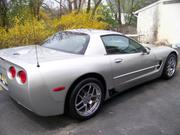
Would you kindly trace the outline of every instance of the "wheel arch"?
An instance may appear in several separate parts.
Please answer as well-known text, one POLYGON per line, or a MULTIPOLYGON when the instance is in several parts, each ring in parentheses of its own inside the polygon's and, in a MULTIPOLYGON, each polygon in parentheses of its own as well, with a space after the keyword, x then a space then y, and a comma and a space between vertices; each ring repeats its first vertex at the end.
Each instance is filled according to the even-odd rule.
POLYGON ((171 54, 175 54, 178 60, 178 53, 176 51, 172 51, 169 55, 171 54))
POLYGON ((178 63, 178 59, 179 57, 177 52, 175 51, 171 51, 167 57, 166 56, 166 61, 167 59, 169 56, 169 55, 174 54, 175 55, 177 59, 176 58, 177 65, 178 63))
POLYGON ((86 74, 85 74, 77 78, 71 85, 66 95, 64 107, 65 112, 69 111, 68 110, 68 106, 69 102, 68 98, 69 99, 72 92, 77 83, 83 80, 83 79, 90 78, 95 78, 99 80, 103 84, 104 88, 104 97, 106 97, 107 92, 106 88, 107 90, 106 82, 104 78, 101 74, 97 73, 88 73, 86 74))

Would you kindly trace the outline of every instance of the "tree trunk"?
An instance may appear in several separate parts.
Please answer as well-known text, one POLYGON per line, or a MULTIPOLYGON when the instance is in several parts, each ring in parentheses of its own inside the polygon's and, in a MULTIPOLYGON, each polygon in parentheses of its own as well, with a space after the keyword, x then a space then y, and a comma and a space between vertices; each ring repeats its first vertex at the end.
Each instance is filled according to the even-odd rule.
POLYGON ((74 10, 77 10, 78 6, 77 5, 77 0, 74 0, 73 2, 74 6, 74 10))
POLYGON ((62 0, 60 0, 59 5, 60 6, 59 9, 59 16, 61 19, 62 13, 62 5, 61 7, 62 3, 62 0))
POLYGON ((5 0, 1 0, 0 3, 0 14, 1 24, 0 25, 3 27, 7 27, 9 23, 8 20, 7 11, 8 13, 7 1, 5 0))
POLYGON ((79 13, 81 9, 82 0, 79 0, 78 10, 77 13, 79 13))
POLYGON ((134 7, 134 0, 131 0, 131 5, 130 16, 129 20, 128 25, 130 25, 132 20, 133 15, 132 11, 133 13, 134 7))
POLYGON ((37 18, 39 21, 40 18, 40 14, 39 16, 40 10, 41 5, 42 7, 43 1, 44 0, 30 0, 29 5, 30 8, 35 18, 37 18))
POLYGON ((36 15, 38 20, 40 19, 40 14, 39 16, 40 8, 41 4, 40 6, 40 0, 37 1, 36 11, 36 15))
POLYGON ((121 4, 120 0, 117 0, 118 12, 118 21, 120 28, 122 26, 121 15, 121 4))
POLYGON ((98 7, 100 4, 102 0, 98 0, 98 2, 96 3, 94 8, 92 12, 92 16, 94 16, 98 7))
POLYGON ((72 2, 69 0, 67 0, 68 4, 69 12, 72 12, 72 2))
POLYGON ((87 10, 86 13, 89 13, 91 9, 91 0, 88 0, 87 10))
POLYGON ((59 16, 60 18, 63 14, 63 8, 66 12, 67 10, 63 4, 63 1, 62 0, 58 1, 59 0, 53 0, 59 4, 59 16))

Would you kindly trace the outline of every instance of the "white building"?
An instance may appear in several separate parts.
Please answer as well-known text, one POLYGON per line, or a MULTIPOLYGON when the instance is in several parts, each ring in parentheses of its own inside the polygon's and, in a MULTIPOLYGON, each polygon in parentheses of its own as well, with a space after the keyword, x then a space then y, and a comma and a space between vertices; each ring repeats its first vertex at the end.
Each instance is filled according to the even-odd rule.
POLYGON ((137 32, 139 36, 140 34, 140 41, 143 42, 148 43, 146 42, 152 43, 157 41, 160 42, 166 42, 170 44, 179 44, 180 42, 180 0, 160 0, 139 10, 133 13, 137 16, 137 32))

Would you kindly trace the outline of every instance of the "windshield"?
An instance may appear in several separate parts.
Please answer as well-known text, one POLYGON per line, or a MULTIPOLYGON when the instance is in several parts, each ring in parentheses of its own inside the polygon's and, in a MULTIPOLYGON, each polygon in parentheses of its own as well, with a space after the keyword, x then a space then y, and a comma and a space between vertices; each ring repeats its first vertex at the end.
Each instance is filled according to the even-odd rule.
POLYGON ((83 33, 73 32, 61 32, 57 33, 52 36, 45 41, 42 45, 44 47, 51 48, 49 49, 54 49, 60 51, 72 53, 79 54, 84 54, 86 49, 89 42, 89 35, 83 33))

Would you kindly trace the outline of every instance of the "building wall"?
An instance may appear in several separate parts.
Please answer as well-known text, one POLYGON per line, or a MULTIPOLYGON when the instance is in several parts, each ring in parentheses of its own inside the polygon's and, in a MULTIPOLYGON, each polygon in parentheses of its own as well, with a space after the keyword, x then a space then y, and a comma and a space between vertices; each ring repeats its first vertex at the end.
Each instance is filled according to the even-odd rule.
POLYGON ((173 44, 180 43, 180 3, 176 3, 172 4, 164 4, 160 5, 159 10, 159 20, 158 31, 158 35, 157 37, 158 41, 163 41, 165 40, 169 42, 167 43, 173 44))
POLYGON ((151 43, 155 41, 156 41, 157 36, 158 18, 158 12, 159 4, 158 4, 154 6, 153 6, 138 13, 137 26, 137 32, 139 36, 140 34, 139 39, 140 41, 146 43, 148 42, 151 43))

